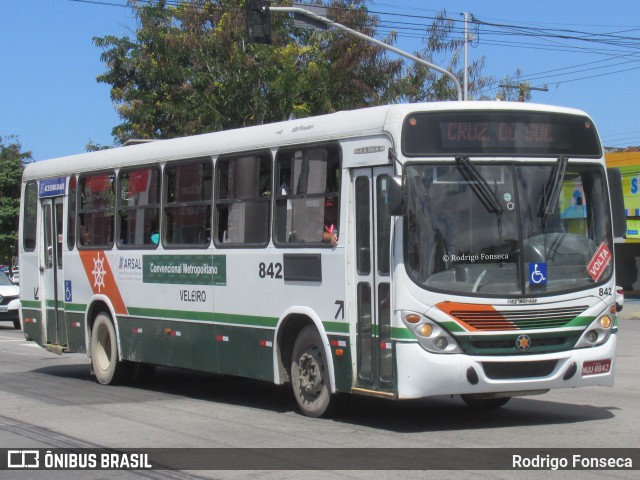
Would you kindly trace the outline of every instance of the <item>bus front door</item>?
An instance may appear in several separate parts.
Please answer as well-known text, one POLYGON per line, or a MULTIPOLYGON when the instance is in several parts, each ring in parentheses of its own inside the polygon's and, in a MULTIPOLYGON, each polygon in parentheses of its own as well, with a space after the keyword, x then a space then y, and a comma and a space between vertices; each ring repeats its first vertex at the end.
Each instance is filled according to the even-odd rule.
POLYGON ((61 354, 66 346, 67 340, 64 306, 64 283, 62 251, 64 216, 63 196, 41 199, 42 205, 42 243, 42 251, 40 257, 41 292, 40 296, 44 311, 45 325, 44 331, 43 346, 48 350, 61 354))
POLYGON ((394 174, 391 166, 371 168, 361 168, 353 171, 354 204, 355 234, 353 245, 355 261, 355 295, 357 326, 356 350, 357 354, 357 375, 355 391, 377 393, 392 396, 395 388, 394 371, 394 350, 391 335, 390 238, 391 219, 386 205, 387 181, 386 176, 394 174))

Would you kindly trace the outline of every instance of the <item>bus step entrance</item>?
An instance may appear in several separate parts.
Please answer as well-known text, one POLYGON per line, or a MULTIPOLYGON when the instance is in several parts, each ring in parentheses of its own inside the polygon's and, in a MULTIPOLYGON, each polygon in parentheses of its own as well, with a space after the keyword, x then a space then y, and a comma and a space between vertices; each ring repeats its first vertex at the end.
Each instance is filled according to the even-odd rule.
POLYGON ((397 395, 392 392, 373 390, 357 387, 352 387, 352 393, 354 393, 369 396, 384 398, 396 399, 397 395))

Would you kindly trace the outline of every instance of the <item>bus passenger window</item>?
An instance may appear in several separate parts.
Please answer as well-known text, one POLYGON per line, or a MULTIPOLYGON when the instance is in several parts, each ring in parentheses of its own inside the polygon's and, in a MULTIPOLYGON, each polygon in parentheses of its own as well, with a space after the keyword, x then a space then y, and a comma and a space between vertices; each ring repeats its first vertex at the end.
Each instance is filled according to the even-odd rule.
POLYGON ((338 148, 334 146, 287 150, 279 152, 276 162, 276 178, 278 187, 276 193, 275 243, 279 245, 302 244, 314 244, 332 246, 336 246, 339 232, 340 156, 338 148))
POLYGON ((158 168, 139 168, 132 170, 120 171, 118 203, 119 247, 144 247, 155 248, 158 242, 153 240, 157 237, 159 230, 160 192, 160 174, 158 168))
POLYGON ((196 162, 168 165, 165 169, 165 205, 163 213, 163 241, 166 246, 196 246, 205 247, 210 244, 211 234, 212 164, 208 158, 196 162))
POLYGON ((217 159, 216 167, 216 229, 215 242, 217 246, 246 245, 263 246, 267 244, 269 239, 269 233, 271 186, 271 156, 266 154, 217 159))
POLYGON ((29 181, 25 187, 23 207, 23 247, 24 251, 34 251, 36 246, 37 220, 37 198, 38 190, 36 181, 29 181))
POLYGON ((71 250, 75 247, 76 225, 76 177, 72 175, 69 180, 68 201, 68 214, 67 237, 67 241, 68 249, 71 250))
POLYGON ((81 235, 77 244, 81 247, 98 247, 111 248, 113 244, 115 195, 115 174, 111 172, 92 174, 80 177, 79 182, 80 203, 79 208, 79 223, 81 235))

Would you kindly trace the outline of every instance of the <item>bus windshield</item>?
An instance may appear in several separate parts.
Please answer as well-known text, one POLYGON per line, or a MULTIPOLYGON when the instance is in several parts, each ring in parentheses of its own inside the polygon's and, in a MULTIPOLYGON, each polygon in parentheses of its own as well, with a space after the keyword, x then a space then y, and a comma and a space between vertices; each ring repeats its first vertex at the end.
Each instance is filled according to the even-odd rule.
POLYGON ((507 297, 553 294, 581 289, 609 279, 612 274, 610 220, 605 172, 600 166, 571 163, 561 156, 556 163, 533 164, 513 163, 490 164, 458 160, 454 163, 407 164, 406 168, 408 201, 405 228, 405 262, 408 273, 415 282, 426 289, 446 292, 507 297))

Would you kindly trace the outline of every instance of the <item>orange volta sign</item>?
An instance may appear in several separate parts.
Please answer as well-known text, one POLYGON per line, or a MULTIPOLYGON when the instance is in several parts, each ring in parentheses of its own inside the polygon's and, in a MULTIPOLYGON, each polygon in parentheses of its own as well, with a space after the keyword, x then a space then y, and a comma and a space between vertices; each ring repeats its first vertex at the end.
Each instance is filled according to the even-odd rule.
POLYGON ((589 274, 593 279, 596 283, 598 281, 611 261, 612 260, 612 256, 610 251, 604 242, 603 242, 598 249, 589 264, 587 268, 589 274))

